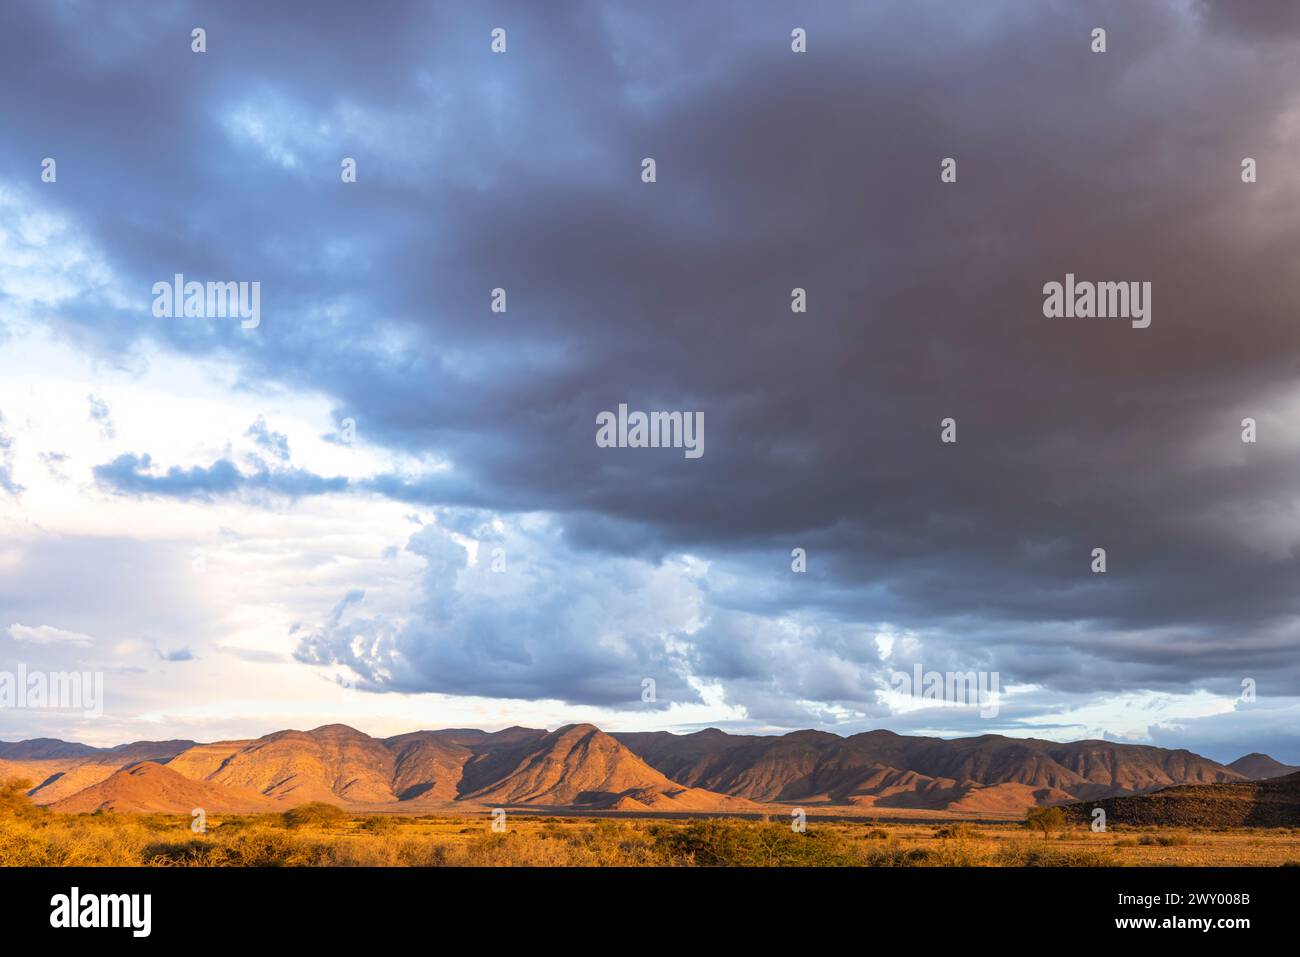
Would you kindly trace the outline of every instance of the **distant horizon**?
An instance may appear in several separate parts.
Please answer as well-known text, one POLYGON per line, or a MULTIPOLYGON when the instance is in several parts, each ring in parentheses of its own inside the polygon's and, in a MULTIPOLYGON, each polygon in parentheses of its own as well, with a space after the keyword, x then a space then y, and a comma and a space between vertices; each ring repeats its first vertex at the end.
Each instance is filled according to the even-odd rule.
POLYGON ((563 725, 775 735, 797 730, 1106 741, 1185 750, 1223 762, 1253 751, 1300 764, 1300 270, 1300 122, 1300 5, 1194 0, 1152 4, 810 0, 802 4, 571 3, 437 4, 399 0, 363 14, 340 2, 197 4, 185 0, 124 12, 114 4, 9 3, 0 8, 0 60, 18 81, 0 87, 0 738, 234 740, 335 721, 376 729, 563 725))
POLYGON ((388 734, 372 734, 347 722, 330 722, 312 727, 281 727, 255 735, 230 738, 148 737, 125 740, 112 745, 93 745, 80 740, 59 737, 39 736, 11 740, 0 736, 0 745, 47 741, 71 744, 103 751, 138 743, 186 742, 198 745, 235 741, 257 740, 275 734, 292 731, 307 734, 333 727, 345 728, 375 740, 387 740, 415 733, 459 731, 495 734, 510 730, 540 731, 550 734, 566 728, 588 726, 615 737, 620 734, 666 733, 681 737, 711 731, 718 731, 732 737, 782 737, 809 732, 831 735, 842 739, 882 732, 908 738, 931 738, 948 741, 993 737, 1014 740, 1031 740, 1057 744, 1076 744, 1094 742, 1112 745, 1157 748, 1168 751, 1186 751, 1225 766, 1244 757, 1263 755, 1286 765, 1299 764, 1273 753, 1254 749, 1243 751, 1231 758, 1224 759, 1183 747, 1172 748, 1139 741, 1126 741, 1104 738, 1059 739, 988 732, 964 735, 908 734, 881 727, 846 733, 816 728, 806 728, 767 732, 728 731, 724 728, 709 726, 689 731, 666 729, 610 729, 590 721, 575 721, 544 727, 513 724, 493 729, 463 725, 452 725, 444 727, 420 727, 388 734))

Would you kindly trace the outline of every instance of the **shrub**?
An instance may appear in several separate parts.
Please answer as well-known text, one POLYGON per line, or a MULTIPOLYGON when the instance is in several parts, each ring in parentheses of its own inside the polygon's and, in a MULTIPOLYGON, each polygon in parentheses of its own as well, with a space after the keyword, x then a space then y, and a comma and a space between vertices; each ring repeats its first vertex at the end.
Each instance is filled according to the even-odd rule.
POLYGON ((974 838, 977 833, 975 828, 968 823, 961 822, 937 828, 934 835, 939 839, 947 839, 964 840, 974 838))
POLYGON ((49 813, 47 809, 33 804, 27 793, 34 785, 30 780, 19 778, 0 779, 0 817, 16 818, 31 821, 45 817, 49 813))
POLYGON ((344 810, 334 805, 322 802, 311 802, 292 809, 282 814, 285 825, 292 828, 310 826, 325 828, 331 827, 345 820, 348 816, 344 810))
POLYGON ((684 827, 662 827, 651 831, 658 845, 681 862, 705 866, 844 866, 862 864, 861 853, 855 850, 836 832, 810 830, 802 833, 794 831, 787 825, 718 820, 691 821, 684 827))
POLYGON ((933 861, 934 855, 930 850, 919 848, 905 848, 895 839, 890 838, 883 846, 876 846, 868 849, 863 864, 874 867, 910 867, 927 865, 933 861))
POLYGON ((1115 854, 1108 849, 1077 848, 1058 848, 1036 842, 1016 842, 999 848, 992 861, 1001 866, 1024 867, 1102 867, 1115 866, 1119 863, 1115 854))

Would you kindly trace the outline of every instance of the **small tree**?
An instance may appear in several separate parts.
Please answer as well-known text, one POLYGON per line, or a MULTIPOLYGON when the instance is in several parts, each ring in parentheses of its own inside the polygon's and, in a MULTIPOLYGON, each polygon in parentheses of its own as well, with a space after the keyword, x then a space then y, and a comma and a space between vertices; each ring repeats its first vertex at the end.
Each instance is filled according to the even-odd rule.
POLYGON ((1053 806, 1051 807, 1032 807, 1028 809, 1025 820, 1025 826, 1043 831, 1044 838, 1050 837, 1051 833, 1062 829, 1065 824, 1065 815, 1060 807, 1053 806))

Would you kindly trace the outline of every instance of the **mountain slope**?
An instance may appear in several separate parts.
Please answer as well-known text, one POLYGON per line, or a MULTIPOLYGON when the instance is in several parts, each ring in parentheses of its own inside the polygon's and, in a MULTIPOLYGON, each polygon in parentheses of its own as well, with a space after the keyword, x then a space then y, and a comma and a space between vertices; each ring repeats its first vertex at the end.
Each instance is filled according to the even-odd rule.
POLYGON ((436 732, 422 731, 387 739, 383 742, 393 755, 394 761, 391 790, 399 801, 449 802, 457 799, 466 763, 475 756, 471 745, 481 744, 483 739, 490 737, 482 732, 436 732))
POLYGON ((1249 780, 1261 780, 1279 777, 1294 773, 1300 772, 1300 767, 1285 765, 1269 756, 1261 753, 1257 752, 1240 757, 1226 766, 1249 780))
POLYGON ((14 743, 0 742, 0 776, 31 779, 33 787, 29 794, 37 804, 50 804, 106 779, 117 771, 142 761, 166 761, 176 754, 192 746, 195 742, 183 740, 134 742, 110 748, 98 748, 50 739, 37 739, 14 743))
POLYGON ((718 811, 756 810, 764 802, 869 810, 910 809, 976 815, 1015 815, 1029 805, 1100 800, 1178 785, 1240 782, 1287 768, 1262 755, 1248 755, 1229 768, 1186 751, 1100 741, 1058 742, 987 735, 962 739, 908 737, 881 730, 844 737, 811 729, 779 736, 736 736, 713 728, 685 736, 663 732, 607 734, 591 725, 569 725, 554 731, 515 727, 496 732, 462 728, 413 732, 379 740, 342 724, 306 731, 284 730, 255 739, 196 744, 187 741, 140 742, 105 750, 48 739, 0 745, 0 776, 32 779, 34 801, 55 805, 144 761, 153 761, 188 780, 274 799, 281 808, 316 800, 357 808, 434 808, 471 805, 718 811))
POLYGON ((494 733, 468 729, 414 732, 380 740, 343 725, 330 725, 308 731, 281 731, 257 739, 198 745, 173 758, 168 765, 183 775, 216 784, 243 787, 291 804, 319 801, 338 804, 371 805, 414 803, 430 806, 457 800, 464 791, 468 765, 474 765, 481 777, 503 761, 510 762, 513 749, 525 747, 547 733, 541 730, 514 728, 494 733))
POLYGON ((691 788, 685 788, 658 772, 609 735, 588 724, 568 725, 511 751, 515 766, 492 784, 464 794, 464 799, 486 804, 600 807, 619 805, 626 809, 675 807, 683 810, 746 809, 751 803, 691 788))
POLYGON ((81 813, 105 810, 122 812, 191 814, 196 807, 214 813, 278 810, 279 806, 272 800, 242 789, 218 786, 189 779, 163 765, 152 762, 144 762, 116 772, 107 778, 51 805, 54 811, 81 813))
POLYGON ((934 799, 919 805, 943 809, 949 805, 942 799, 961 800, 966 796, 951 789, 1016 784, 1046 794, 1054 801, 1140 792, 1179 783, 1210 783, 1243 779, 1239 773, 1187 751, 1096 741, 1063 743, 989 735, 963 739, 905 737, 884 730, 844 737, 806 730, 777 737, 736 736, 712 729, 693 734, 635 733, 614 735, 654 767, 680 783, 759 801, 804 801, 819 798, 835 803, 863 803, 867 797, 890 798, 899 784, 891 772, 914 772, 915 791, 934 791, 934 799))
POLYGON ((1300 772, 1261 781, 1240 781, 1217 784, 1174 786, 1146 794, 1113 798, 1070 805, 1065 811, 1071 819, 1081 823, 1090 821, 1093 809, 1100 806, 1105 810, 1107 824, 1158 825, 1189 827, 1265 827, 1300 826, 1300 772))
POLYGON ((242 788, 293 803, 321 802, 386 803, 398 800, 391 787, 395 763, 394 754, 380 741, 344 725, 329 725, 306 732, 292 730, 279 732, 248 742, 230 742, 223 746, 203 746, 180 755, 171 762, 173 770, 210 783, 242 788))

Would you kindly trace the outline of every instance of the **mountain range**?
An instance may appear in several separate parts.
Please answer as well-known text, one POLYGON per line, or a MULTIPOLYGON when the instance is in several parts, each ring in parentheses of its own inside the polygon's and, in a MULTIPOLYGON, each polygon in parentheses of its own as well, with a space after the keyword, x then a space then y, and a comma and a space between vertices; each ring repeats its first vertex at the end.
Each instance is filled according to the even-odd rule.
POLYGON ((1226 766, 1187 751, 1093 740, 1065 743, 989 735, 956 739, 904 736, 881 730, 844 737, 812 729, 778 736, 734 735, 714 728, 683 735, 666 732, 605 733, 591 724, 568 725, 553 731, 515 727, 495 732, 467 729, 420 731, 379 739, 338 723, 308 731, 284 730, 253 739, 204 743, 182 740, 137 742, 104 749, 48 738, 0 744, 0 777, 32 780, 31 799, 59 811, 189 812, 198 806, 214 812, 279 810, 320 800, 352 809, 427 812, 441 809, 495 807, 700 813, 760 812, 773 803, 836 810, 928 811, 977 817, 1018 816, 1029 806, 1122 798, 1169 787, 1240 783, 1279 777, 1297 770, 1255 753, 1226 766))

